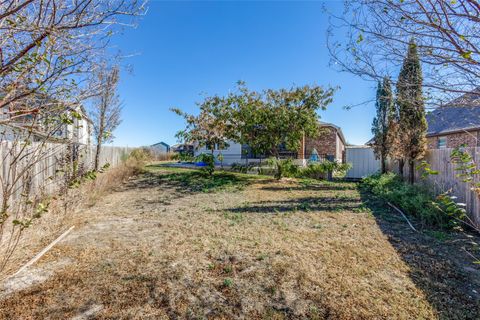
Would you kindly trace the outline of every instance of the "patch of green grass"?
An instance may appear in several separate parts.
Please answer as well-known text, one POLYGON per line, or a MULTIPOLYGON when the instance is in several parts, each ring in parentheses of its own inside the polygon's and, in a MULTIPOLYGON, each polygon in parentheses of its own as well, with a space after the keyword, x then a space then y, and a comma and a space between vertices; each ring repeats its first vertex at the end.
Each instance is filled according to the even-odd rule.
POLYGON ((257 260, 260 261, 262 261, 268 258, 268 255, 263 253, 261 255, 260 253, 257 257, 257 260))
POLYGON ((216 172, 211 176, 205 175, 202 171, 197 170, 150 165, 145 168, 152 173, 160 172, 165 173, 158 176, 159 183, 169 184, 178 189, 191 192, 202 192, 207 193, 225 190, 230 191, 241 190, 253 180, 252 176, 234 173, 220 172, 216 172))
POLYGON ((232 266, 228 265, 227 265, 225 267, 224 265, 223 272, 227 274, 233 273, 231 272, 233 271, 232 266))
POLYGON ((223 286, 228 288, 232 287, 234 283, 232 279, 230 278, 225 278, 223 282, 223 286))
POLYGON ((325 180, 320 180, 304 178, 298 181, 300 185, 307 189, 312 188, 330 190, 356 190, 358 183, 354 182, 347 182, 340 180, 335 180, 331 181, 325 180))
POLYGON ((452 237, 447 233, 442 231, 434 230, 426 230, 425 232, 427 235, 432 237, 439 241, 443 242, 450 239, 452 237))
POLYGON ((243 221, 244 219, 244 217, 242 213, 238 212, 239 213, 234 213, 224 212, 224 218, 230 220, 230 223, 233 224, 239 223, 243 221))
POLYGON ((369 207, 364 204, 360 205, 359 207, 355 208, 352 209, 352 212, 357 213, 372 213, 372 211, 369 207))

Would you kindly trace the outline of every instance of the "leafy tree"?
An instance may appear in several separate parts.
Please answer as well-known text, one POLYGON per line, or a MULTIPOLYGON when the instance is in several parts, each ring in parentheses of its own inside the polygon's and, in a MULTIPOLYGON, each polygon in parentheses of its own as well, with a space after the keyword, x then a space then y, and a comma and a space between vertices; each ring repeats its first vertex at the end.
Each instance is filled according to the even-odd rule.
MULTIPOLYGON (((240 95, 236 95, 230 98, 231 103, 230 108, 233 112, 237 136, 235 140, 240 143, 249 145, 253 151, 279 159, 282 145, 288 150, 297 151, 300 147, 301 141, 304 135, 314 137, 319 135, 318 110, 325 110, 327 105, 331 103, 334 91, 332 88, 324 89, 319 86, 306 86, 275 90, 271 89, 260 92, 249 91, 244 85, 240 84, 240 95)), ((281 178, 281 161, 273 161, 276 165, 276 177, 281 178)))
POLYGON ((408 51, 401 69, 397 83, 397 100, 399 115, 399 133, 398 147, 409 166, 409 177, 410 183, 414 183, 415 160, 420 159, 424 154, 426 150, 426 138, 427 124, 425 116, 424 98, 422 92, 422 72, 416 45, 413 39, 409 42, 408 51))
POLYGON ((202 103, 198 104, 200 111, 198 115, 191 115, 182 111, 177 108, 172 108, 171 111, 183 117, 187 124, 185 129, 178 132, 175 136, 180 140, 189 143, 197 143, 199 147, 204 146, 211 151, 212 155, 216 145, 228 146, 228 134, 231 130, 232 123, 227 110, 225 100, 223 97, 215 96, 207 97, 202 103))
POLYGON ((381 172, 386 173, 386 157, 392 154, 392 147, 391 142, 392 142, 390 130, 393 126, 393 122, 395 115, 394 101, 392 92, 390 79, 386 76, 382 82, 378 82, 376 101, 376 116, 373 121, 372 128, 372 132, 374 135, 374 142, 373 146, 375 154, 381 160, 381 172))
MULTIPOLYGON (((319 86, 313 86, 293 87, 289 89, 269 90, 258 92, 249 90, 243 82, 238 82, 237 91, 231 93, 224 97, 215 96, 206 98, 200 105, 200 112, 198 116, 187 114, 178 109, 171 110, 185 118, 187 125, 186 129, 179 132, 176 136, 186 141, 196 142, 202 145, 226 144, 230 140, 250 147, 253 153, 273 157, 279 160, 282 144, 289 150, 295 151, 299 149, 301 140, 304 135, 315 137, 319 132, 318 118, 317 111, 326 109, 327 104, 331 103, 334 89, 330 88, 324 89, 319 86)), ((280 173, 280 165, 276 170, 280 173)))

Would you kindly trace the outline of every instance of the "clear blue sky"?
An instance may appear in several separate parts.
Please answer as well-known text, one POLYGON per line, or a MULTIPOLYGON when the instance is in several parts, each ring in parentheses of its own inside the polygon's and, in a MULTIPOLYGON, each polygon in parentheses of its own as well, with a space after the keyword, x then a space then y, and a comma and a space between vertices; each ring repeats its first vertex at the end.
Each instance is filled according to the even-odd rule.
MULTIPOLYGON (((119 93, 124 102, 123 122, 116 132, 115 145, 141 146, 163 141, 172 144, 176 142, 175 133, 184 126, 183 120, 168 110, 172 107, 178 107, 190 113, 196 113, 195 102, 202 100, 201 94, 224 94, 233 89, 237 80, 245 80, 250 88, 258 90, 308 84, 328 85, 341 87, 327 111, 320 112, 321 121, 331 122, 341 127, 348 141, 354 144, 363 144, 371 137, 370 128, 374 113, 374 102, 349 110, 344 110, 343 106, 370 100, 375 95, 374 83, 364 81, 347 73, 341 73, 328 66, 329 58, 325 42, 328 19, 322 9, 322 2, 318 2, 194 1, 167 2, 154 0, 150 4, 149 12, 140 22, 138 28, 128 30, 114 39, 114 44, 125 54, 139 53, 124 62, 133 66, 133 74, 124 72, 119 93)), ((325 5, 334 10, 341 10, 341 1, 327 1, 325 5)))

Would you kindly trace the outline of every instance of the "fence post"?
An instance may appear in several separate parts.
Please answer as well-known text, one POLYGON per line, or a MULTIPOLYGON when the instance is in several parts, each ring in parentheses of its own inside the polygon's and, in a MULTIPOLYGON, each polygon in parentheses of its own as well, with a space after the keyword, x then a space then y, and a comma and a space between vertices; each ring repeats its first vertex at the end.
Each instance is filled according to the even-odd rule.
MULTIPOLYGON (((327 179, 328 181, 332 181, 333 179, 333 173, 330 169, 327 174, 327 179)), ((332 162, 336 160, 335 159, 333 155, 327 155, 326 158, 327 160, 332 162)))

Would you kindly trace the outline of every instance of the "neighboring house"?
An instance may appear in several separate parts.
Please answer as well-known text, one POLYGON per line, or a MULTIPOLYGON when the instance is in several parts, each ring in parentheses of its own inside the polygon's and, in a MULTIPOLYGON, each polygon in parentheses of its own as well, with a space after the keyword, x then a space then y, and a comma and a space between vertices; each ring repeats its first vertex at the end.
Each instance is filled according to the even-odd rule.
POLYGON ((182 144, 176 144, 171 146, 170 151, 176 153, 189 154, 194 155, 194 150, 195 148, 193 144, 184 143, 182 144))
MULTIPOLYGON (((223 144, 219 145, 218 144, 214 146, 213 154, 217 158, 219 154, 222 154, 224 158, 223 163, 227 165, 230 165, 234 163, 240 163, 245 161, 246 157, 247 151, 246 147, 242 145, 232 141, 227 141, 226 145, 223 144)), ((208 153, 208 154, 212 153, 210 146, 202 146, 195 149, 195 157, 203 153, 208 153)))
POLYGON ((93 127, 93 123, 89 118, 84 108, 80 104, 72 107, 65 107, 62 115, 56 114, 52 116, 47 113, 43 113, 39 115, 28 114, 20 117, 16 117, 12 120, 0 126, 2 139, 7 140, 17 139, 20 137, 23 139, 29 139, 34 142, 37 141, 47 141, 57 143, 73 143, 81 145, 89 145, 91 142, 91 136, 93 127))
POLYGON ((157 143, 150 146, 150 149, 157 153, 169 153, 170 151, 170 146, 166 143, 162 141, 162 142, 157 143))
POLYGON ((451 101, 446 105, 442 106, 427 114, 428 129, 427 133, 428 145, 430 149, 454 148, 464 144, 470 147, 475 147, 480 146, 480 88, 451 101))
MULTIPOLYGON (((321 159, 329 159, 344 162, 345 146, 346 142, 343 133, 339 127, 329 123, 320 122, 320 132, 317 138, 304 137, 301 142, 301 145, 298 151, 293 151, 280 147, 280 158, 291 158, 296 159, 298 163, 305 165, 310 157, 313 149, 317 150, 318 154, 321 159)), ((223 162, 228 165, 235 163, 241 163, 247 161, 258 161, 261 159, 252 154, 248 146, 239 144, 228 140, 227 146, 217 145, 214 148, 213 153, 216 157, 221 153, 224 158, 223 162)), ((196 156, 203 153, 212 153, 211 149, 204 146, 195 149, 196 156)))
POLYGON ((93 122, 88 116, 83 106, 79 105, 71 108, 67 108, 66 114, 70 113, 74 113, 78 116, 72 117, 73 123, 59 125, 56 130, 52 134, 52 138, 60 140, 57 142, 73 143, 83 145, 90 145, 93 128, 93 122))
POLYGON ((328 158, 340 162, 344 162, 345 158, 345 151, 346 141, 341 128, 333 124, 329 123, 320 122, 320 134, 315 138, 305 137, 296 159, 304 159, 308 160, 310 158, 313 149, 317 149, 318 155, 322 158, 328 158))

